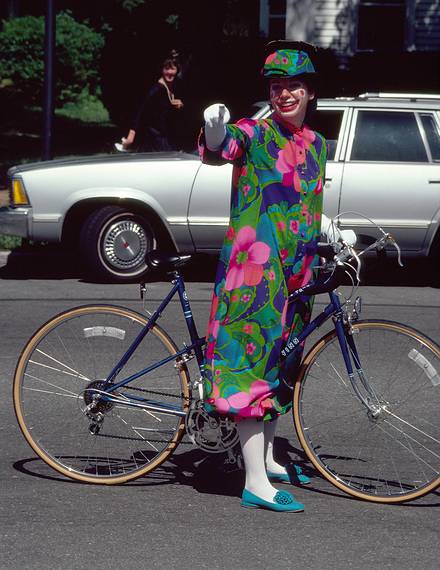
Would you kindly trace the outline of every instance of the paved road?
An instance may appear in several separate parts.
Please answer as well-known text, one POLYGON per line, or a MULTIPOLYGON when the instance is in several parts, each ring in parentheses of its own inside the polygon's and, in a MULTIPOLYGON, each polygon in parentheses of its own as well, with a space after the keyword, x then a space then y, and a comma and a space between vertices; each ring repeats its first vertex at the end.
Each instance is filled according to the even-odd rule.
MULTIPOLYGON (((68 307, 95 301, 116 303, 140 309, 136 285, 106 285, 81 282, 67 271, 59 273, 59 265, 48 280, 47 269, 41 268, 39 279, 29 278, 31 271, 0 269, 0 323, 2 334, 0 349, 0 434, 1 453, 0 474, 0 569, 58 570, 164 568, 270 568, 337 569, 390 568, 394 570, 437 569, 440 552, 438 537, 440 492, 405 506, 384 506, 360 502, 345 496, 317 476, 308 488, 295 488, 295 495, 307 506, 304 514, 291 515, 242 509, 238 503, 244 474, 237 471, 226 473, 219 458, 205 456, 188 445, 182 445, 171 461, 151 476, 123 486, 109 487, 78 484, 65 480, 39 461, 24 441, 15 423, 10 396, 10 385, 15 363, 25 341, 37 326, 54 314, 68 307)), ((367 286, 362 288, 365 316, 402 320, 420 328, 440 343, 440 291, 423 285, 417 278, 409 278, 405 286, 367 286)), ((195 314, 203 330, 208 316, 211 283, 197 280, 188 284, 195 314)), ((304 457, 293 434, 290 417, 284 417, 277 443, 281 458, 296 457, 307 467, 304 457)), ((173 305, 160 322, 175 337, 182 338, 182 328, 176 317, 177 306, 173 305)), ((149 287, 149 306, 162 297, 166 284, 153 282, 149 287)))

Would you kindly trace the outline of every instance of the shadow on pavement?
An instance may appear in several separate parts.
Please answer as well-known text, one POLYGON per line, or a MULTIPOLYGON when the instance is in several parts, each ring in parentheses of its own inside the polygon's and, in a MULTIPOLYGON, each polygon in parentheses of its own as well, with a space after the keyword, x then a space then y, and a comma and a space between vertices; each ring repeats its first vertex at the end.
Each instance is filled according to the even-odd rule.
MULTIPOLYGON (((199 493, 221 496, 240 497, 245 483, 245 472, 236 464, 232 464, 228 461, 227 454, 209 454, 191 446, 188 451, 174 453, 171 458, 148 475, 120 486, 134 487, 152 487, 178 484, 192 487, 199 493)), ((292 461, 301 466, 304 473, 312 479, 310 485, 301 486, 302 490, 312 494, 317 494, 336 497, 347 500, 356 501, 359 500, 332 486, 312 467, 303 450, 292 446, 289 440, 283 437, 277 437, 275 441, 278 452, 277 459, 282 464, 286 464, 292 461)), ((50 468, 40 458, 28 458, 16 462, 13 466, 15 470, 25 475, 61 483, 80 485, 85 484, 64 477, 50 468)), ((431 492, 423 498, 410 503, 390 504, 385 507, 408 507, 431 508, 440 507, 440 492, 436 490, 431 492)), ((185 438, 180 446, 184 447, 185 438)))
MULTIPOLYGON (((8 256, 6 265, 0 268, 0 279, 14 279, 18 280, 35 279, 51 279, 55 280, 76 279, 88 283, 102 283, 102 280, 96 280, 85 274, 80 257, 74 252, 65 250, 58 246, 51 245, 19 248, 13 251, 8 256)), ((440 276, 437 269, 432 267, 427 259, 417 260, 405 260, 404 267, 400 267, 395 259, 389 258, 384 260, 368 259, 364 261, 361 276, 361 284, 372 286, 440 287, 440 276)), ((183 272, 186 282, 202 282, 213 283, 215 278, 218 256, 205 254, 195 254, 193 259, 183 272)), ((167 275, 156 273, 147 274, 146 278, 133 280, 132 284, 142 281, 149 282, 168 281, 167 275)))
MULTIPOLYGON (((103 283, 103 280, 96 280, 92 277, 87 275, 82 266, 81 259, 77 253, 55 246, 41 246, 18 248, 8 255, 6 265, 0 268, 0 279, 10 280, 45 279, 55 280, 74 279, 87 283, 103 283)), ((183 272, 186 282, 214 282, 218 259, 216 255, 200 254, 195 254, 193 259, 183 272)), ((167 281, 169 280, 165 274, 154 272, 141 279, 134 279, 130 283, 167 281)))
MULTIPOLYGON (((226 453, 210 454, 192 446, 185 437, 178 449, 165 463, 158 467, 149 475, 127 483, 123 486, 146 486, 150 487, 176 484, 192 486, 199 493, 240 497, 245 483, 245 473, 236 462, 231 462, 226 453)), ((27 476, 63 483, 74 484, 85 484, 66 478, 48 466, 39 458, 35 457, 21 460, 14 463, 13 468, 17 471, 27 476)), ((295 462, 301 466, 305 474, 314 477, 320 477, 318 473, 310 466, 303 451, 295 448, 284 438, 275 438, 280 462, 287 463, 293 461, 289 453, 293 453, 295 462)))
POLYGON ((419 287, 429 286, 438 288, 440 281, 437 268, 432 267, 432 261, 427 259, 409 260, 403 260, 404 266, 400 267, 395 259, 390 258, 385 260, 379 260, 373 259, 365 260, 361 275, 361 280, 363 284, 374 286, 396 286, 419 287))

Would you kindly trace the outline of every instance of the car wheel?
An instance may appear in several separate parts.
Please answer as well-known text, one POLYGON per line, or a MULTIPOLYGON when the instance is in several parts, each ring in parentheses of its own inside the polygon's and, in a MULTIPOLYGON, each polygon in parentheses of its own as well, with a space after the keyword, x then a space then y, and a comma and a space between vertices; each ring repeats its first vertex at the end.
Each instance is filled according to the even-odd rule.
POLYGON ((141 216, 118 206, 106 206, 90 214, 83 225, 80 236, 80 249, 88 269, 95 275, 106 280, 121 282, 131 281, 142 276, 146 272, 145 254, 153 248, 155 243, 153 232, 148 222, 141 216))

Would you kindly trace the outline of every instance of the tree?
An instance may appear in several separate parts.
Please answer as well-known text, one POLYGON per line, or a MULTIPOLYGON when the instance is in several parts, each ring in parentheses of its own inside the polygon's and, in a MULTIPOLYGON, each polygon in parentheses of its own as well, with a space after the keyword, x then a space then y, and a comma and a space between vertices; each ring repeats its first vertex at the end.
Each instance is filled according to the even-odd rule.
MULTIPOLYGON (((7 92, 22 103, 33 104, 41 102, 44 72, 44 17, 24 16, 3 22, 3 29, 0 33, 0 90, 7 92)), ((99 87, 99 62, 104 43, 103 35, 89 27, 86 22, 80 23, 73 18, 70 12, 66 11, 56 15, 56 73, 55 96, 58 104, 77 100, 85 90, 94 95, 99 87)))

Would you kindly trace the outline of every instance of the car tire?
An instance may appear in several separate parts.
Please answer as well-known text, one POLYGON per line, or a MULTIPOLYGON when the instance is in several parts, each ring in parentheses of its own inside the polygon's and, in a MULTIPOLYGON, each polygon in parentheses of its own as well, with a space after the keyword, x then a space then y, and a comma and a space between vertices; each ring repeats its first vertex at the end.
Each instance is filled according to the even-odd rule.
POLYGON ((120 282, 131 282, 142 277, 147 269, 145 258, 146 253, 155 247, 154 234, 149 223, 140 215, 118 206, 105 206, 91 213, 85 221, 80 233, 80 251, 88 272, 105 281, 120 282))

